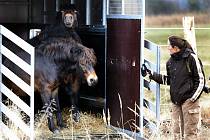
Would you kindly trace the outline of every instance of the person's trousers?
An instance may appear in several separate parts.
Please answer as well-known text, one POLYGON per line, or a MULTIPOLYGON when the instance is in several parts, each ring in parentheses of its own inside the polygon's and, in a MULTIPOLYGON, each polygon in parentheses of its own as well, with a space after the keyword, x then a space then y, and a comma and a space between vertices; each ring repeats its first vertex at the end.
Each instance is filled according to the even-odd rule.
POLYGON ((172 107, 172 118, 173 130, 174 140, 182 140, 180 139, 189 140, 199 140, 199 132, 200 126, 201 120, 200 122, 201 116, 200 109, 199 100, 193 102, 188 99, 181 105, 177 105, 173 104, 172 107))

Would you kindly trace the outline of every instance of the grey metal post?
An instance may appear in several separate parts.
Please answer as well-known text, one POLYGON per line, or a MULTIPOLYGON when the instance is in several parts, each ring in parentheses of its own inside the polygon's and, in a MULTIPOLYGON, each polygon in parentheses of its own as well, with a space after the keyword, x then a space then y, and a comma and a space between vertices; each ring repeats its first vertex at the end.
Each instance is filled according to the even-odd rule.
MULTIPOLYGON (((143 126, 144 128, 143 124, 144 116, 144 112, 143 108, 144 108, 143 104, 144 100, 144 79, 140 73, 140 116, 139 120, 140 124, 139 128, 140 126, 140 132, 141 130, 140 134, 142 138, 144 135, 143 126)), ((141 42, 140 57, 140 66, 139 70, 140 70, 142 65, 144 62, 144 46, 145 48, 144 43, 144 31, 145 15, 145 2, 146 1, 142 0, 142 16, 141 31, 141 40, 140 44, 141 42)), ((141 71, 140 72, 141 74, 141 71)))
MULTIPOLYGON (((157 131, 159 128, 160 114, 160 84, 156 84, 156 111, 157 125, 157 131)), ((161 48, 157 47, 157 54, 156 61, 157 69, 156 67, 157 73, 160 73, 160 49, 161 48)))
POLYGON ((75 0, 71 0, 71 4, 75 4, 75 0))
POLYGON ((106 15, 109 15, 109 0, 107 0, 106 7, 106 15))
POLYGON ((102 23, 105 27, 106 23, 106 8, 107 10, 106 5, 106 0, 103 0, 103 13, 102 17, 103 15, 102 19, 102 23))
POLYGON ((31 23, 32 21, 32 0, 29 0, 28 3, 28 22, 31 23))
POLYGON ((60 5, 60 0, 56 0, 56 11, 57 13, 60 9, 59 7, 60 5))
POLYGON ((46 0, 43 1, 44 8, 43 6, 44 10, 43 8, 44 12, 44 25, 47 21, 46 17, 47 19, 46 14, 46 9, 47 11, 46 6, 46 0))
POLYGON ((125 2, 126 1, 122 0, 122 10, 121 14, 124 15, 125 15, 125 2))
POLYGON ((91 0, 86 0, 86 25, 91 25, 91 0))

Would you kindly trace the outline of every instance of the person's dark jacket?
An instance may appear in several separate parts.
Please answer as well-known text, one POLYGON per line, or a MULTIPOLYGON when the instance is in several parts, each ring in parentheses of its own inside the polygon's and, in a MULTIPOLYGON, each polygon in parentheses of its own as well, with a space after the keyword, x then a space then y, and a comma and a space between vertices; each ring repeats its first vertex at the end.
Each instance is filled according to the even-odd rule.
POLYGON ((166 62, 167 75, 162 75, 155 72, 149 77, 160 84, 166 84, 170 85, 170 91, 171 99, 174 104, 180 105, 186 101, 188 99, 189 99, 194 102, 195 101, 200 97, 202 90, 204 86, 204 76, 202 72, 200 63, 197 57, 193 52, 191 49, 187 48, 179 52, 171 55, 171 56, 167 63, 166 62), (188 61, 188 66, 186 62, 186 61, 188 61))

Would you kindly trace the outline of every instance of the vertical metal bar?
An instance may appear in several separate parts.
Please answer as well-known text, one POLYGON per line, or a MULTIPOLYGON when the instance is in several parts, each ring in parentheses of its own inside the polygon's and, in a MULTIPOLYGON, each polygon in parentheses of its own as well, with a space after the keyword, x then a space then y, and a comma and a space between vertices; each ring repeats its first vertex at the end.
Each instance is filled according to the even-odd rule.
MULTIPOLYGON (((157 131, 159 128, 160 114, 160 84, 156 84, 156 111, 157 125, 157 131)), ((156 65, 157 65, 156 69, 157 73, 160 73, 160 49, 158 45, 157 47, 157 54, 156 58, 157 56, 156 61, 156 65)))
MULTIPOLYGON (((1 69, 2 57, 1 50, 2 40, 2 36, 1 29, 2 25, 0 25, 0 84, 2 81, 2 76, 1 69)), ((2 98, 1 85, 0 88, 0 122, 2 120, 2 116, 1 107, 2 98)))
POLYGON ((125 15, 125 2, 126 1, 122 0, 122 15, 125 15))
POLYGON ((31 23, 32 21, 32 0, 29 0, 28 3, 28 22, 31 23))
POLYGON ((43 5, 44 10, 43 8, 44 14, 44 23, 45 25, 47 21, 46 17, 47 19, 46 15, 47 9, 46 4, 47 6, 46 0, 44 0, 43 3, 44 7, 43 5))
POLYGON ((106 23, 106 8, 107 10, 106 5, 106 0, 103 0, 103 8, 102 19, 102 23, 105 27, 106 23))
POLYGON ((57 13, 60 9, 59 8, 60 4, 60 0, 56 0, 56 11, 57 13))
POLYGON ((109 0, 107 0, 106 7, 106 15, 109 15, 109 0))
POLYGON ((86 25, 91 25, 91 20, 90 22, 91 18, 91 0, 86 0, 86 25))
POLYGON ((71 0, 71 4, 75 4, 75 0, 71 0))
POLYGON ((30 126, 31 132, 30 130, 31 134, 31 140, 34 140, 34 75, 35 67, 34 69, 35 65, 35 49, 33 48, 31 52, 31 72, 32 70, 31 74, 31 78, 30 76, 31 82, 31 86, 30 84, 31 88, 31 94, 30 105, 31 111, 30 122, 30 126))
MULTIPOLYGON (((143 120, 144 118, 143 119, 144 114, 143 110, 144 106, 143 108, 144 94, 144 79, 140 73, 140 134, 142 138, 144 136, 143 129, 143 120)), ((141 42, 140 57, 140 67, 141 67, 144 62, 144 31, 145 15, 145 0, 142 0, 142 12, 141 27, 141 42)), ((138 69, 140 70, 140 68, 138 69)), ((140 72, 141 74, 141 71, 140 72)))
MULTIPOLYGON (((106 83, 107 71, 107 65, 106 67, 107 63, 107 60, 106 62, 107 58, 107 23, 105 23, 105 50, 104 48, 105 52, 105 61, 104 59, 105 63, 104 66, 105 64, 105 80, 104 78, 105 86, 105 90, 104 88, 105 92, 104 90, 105 94, 105 102, 104 106, 105 114, 108 110, 107 109, 107 103, 106 105, 107 99, 106 101, 107 97, 106 94, 107 96, 107 89, 106 91, 107 87, 106 89, 107 85, 106 83)), ((107 12, 109 8, 108 6, 109 0, 105 0, 106 6, 105 5, 106 10, 105 17, 105 21, 107 21, 107 19, 106 15, 108 15, 108 12, 107 12)))
POLYGON ((104 109, 106 114, 108 112, 107 103, 107 77, 106 79, 107 75, 107 28, 105 28, 105 61, 104 59, 105 63, 105 77, 104 81, 105 83, 105 87, 104 85, 105 89, 104 88, 105 92, 104 90, 105 93, 105 100, 104 109))

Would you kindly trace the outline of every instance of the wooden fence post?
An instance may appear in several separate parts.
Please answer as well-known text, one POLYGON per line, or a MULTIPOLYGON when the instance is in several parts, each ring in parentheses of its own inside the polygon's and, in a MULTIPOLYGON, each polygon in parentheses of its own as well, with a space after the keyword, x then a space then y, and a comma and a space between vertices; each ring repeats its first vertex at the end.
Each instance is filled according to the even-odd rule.
POLYGON ((192 47, 194 52, 197 54, 196 41, 195 33, 194 22, 194 17, 183 17, 183 23, 184 37, 190 44, 192 47))

